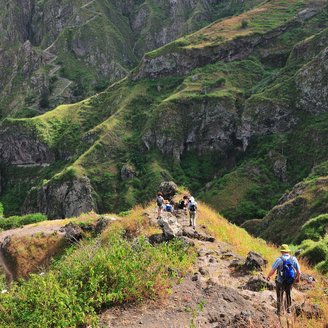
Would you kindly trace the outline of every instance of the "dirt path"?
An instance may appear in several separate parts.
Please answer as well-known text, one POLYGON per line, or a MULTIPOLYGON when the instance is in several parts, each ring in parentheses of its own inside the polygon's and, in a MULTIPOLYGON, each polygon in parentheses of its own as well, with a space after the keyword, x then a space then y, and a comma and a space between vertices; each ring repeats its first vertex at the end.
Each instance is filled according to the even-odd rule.
POLYGON ((33 235, 38 233, 51 234, 55 232, 61 233, 59 229, 69 222, 68 220, 52 220, 50 221, 46 221, 38 223, 27 225, 21 228, 18 228, 7 230, 0 232, 0 243, 2 243, 7 236, 15 236, 19 237, 33 235))
MULTIPOLYGON (((203 328, 212 327, 220 328, 277 327, 289 327, 294 315, 285 316, 280 320, 275 314, 275 292, 268 290, 253 291, 246 289, 247 282, 256 276, 263 277, 262 273, 243 273, 236 271, 231 264, 245 261, 245 259, 236 254, 231 245, 221 242, 213 242, 195 241, 198 257, 193 269, 193 273, 186 277, 181 283, 174 286, 171 294, 165 302, 160 304, 156 302, 139 306, 124 306, 111 308, 102 314, 100 327, 131 328, 139 327, 148 328, 178 328, 195 327, 203 328)), ((300 292, 294 289, 293 296, 294 302, 302 302, 305 296, 300 292)), ((185 226, 189 223, 185 216, 179 220, 185 226)), ((204 233, 204 229, 200 227, 199 232, 204 233)))
POLYGON ((31 236, 40 233, 42 233, 46 235, 50 235, 55 232, 59 234, 64 234, 59 230, 69 221, 65 220, 54 220, 52 221, 46 221, 39 223, 28 225, 21 228, 12 229, 4 231, 0 233, 0 268, 1 266, 6 277, 7 282, 10 283, 13 281, 13 274, 10 270, 10 266, 7 264, 5 256, 3 255, 2 244, 4 242, 5 238, 14 236, 17 237, 31 236))

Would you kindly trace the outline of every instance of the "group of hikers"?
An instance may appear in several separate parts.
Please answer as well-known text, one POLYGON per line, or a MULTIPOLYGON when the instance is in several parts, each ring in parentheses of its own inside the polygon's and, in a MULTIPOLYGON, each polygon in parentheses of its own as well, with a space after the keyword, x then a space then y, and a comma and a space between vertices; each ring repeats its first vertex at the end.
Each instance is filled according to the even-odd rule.
MULTIPOLYGON (((285 303, 287 313, 291 312, 292 299, 291 293, 294 282, 298 283, 300 281, 301 271, 297 258, 291 255, 291 250, 287 244, 283 244, 280 248, 281 256, 276 259, 271 268, 271 269, 266 278, 268 282, 275 273, 277 273, 275 278, 277 301, 277 308, 276 312, 278 316, 281 314, 281 310, 283 303, 284 293, 286 298, 285 303)), ((182 210, 189 212, 189 225, 196 229, 196 221, 197 203, 193 196, 184 195, 182 199, 177 203, 172 200, 165 200, 162 193, 158 191, 156 200, 157 208, 157 218, 160 218, 163 211, 174 213, 175 211, 182 210)))
POLYGON ((184 195, 182 199, 177 203, 174 202, 173 199, 169 200, 165 200, 162 192, 158 192, 157 195, 156 199, 157 211, 157 216, 158 220, 161 217, 162 211, 174 213, 175 211, 182 210, 189 212, 189 226, 192 226, 194 230, 195 228, 196 230, 196 214, 198 206, 197 202, 195 201, 194 197, 188 195, 184 195))

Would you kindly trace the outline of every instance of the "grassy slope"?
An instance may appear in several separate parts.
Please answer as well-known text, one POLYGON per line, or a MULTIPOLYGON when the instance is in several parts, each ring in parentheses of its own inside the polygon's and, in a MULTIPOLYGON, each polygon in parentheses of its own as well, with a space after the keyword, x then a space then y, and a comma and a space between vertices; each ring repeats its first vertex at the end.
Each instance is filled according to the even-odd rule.
MULTIPOLYGON (((33 48, 36 54, 41 55, 43 50, 52 45, 48 52, 52 53, 55 57, 52 62, 43 64, 33 73, 33 77, 46 81, 44 90, 35 89, 31 83, 26 83, 26 79, 21 72, 25 63, 23 58, 19 60, 17 72, 13 72, 10 68, 3 72, 3 84, 6 92, 0 95, 0 119, 8 116, 23 117, 32 117, 53 107, 63 101, 70 102, 79 100, 105 89, 109 84, 121 79, 135 66, 144 53, 153 49, 163 44, 160 31, 176 26, 176 31, 175 35, 180 36, 194 31, 210 23, 219 18, 239 13, 258 4, 262 0, 254 0, 243 3, 239 1, 223 1, 218 5, 212 4, 204 6, 201 1, 197 1, 198 5, 192 10, 183 4, 177 5, 178 11, 176 19, 171 12, 172 8, 163 1, 146 0, 135 2, 132 5, 113 1, 93 1, 87 2, 79 0, 73 2, 74 11, 71 17, 62 22, 63 28, 60 32, 50 26, 45 26, 43 21, 34 17, 33 28, 37 33, 39 39, 33 48), (143 13, 143 25, 134 27, 130 25, 134 18, 143 13), (76 54, 76 45, 81 54, 76 54), (111 72, 108 74, 109 64, 111 72)), ((5 17, 13 15, 7 7, 0 15, 0 19, 4 24, 5 31, 17 35, 17 42, 5 44, 9 59, 15 55, 20 44, 20 29, 10 20, 8 24, 5 17)), ((53 7, 53 0, 38 1, 35 8, 36 15, 53 7)), ((16 12, 18 18, 22 14, 17 7, 16 12)))
MULTIPOLYGON (((32 275, 29 280, 13 285, 8 293, 1 294, 0 318, 1 326, 12 327, 39 327, 55 322, 59 326, 75 325, 79 323, 87 323, 96 325, 97 319, 96 311, 121 302, 141 302, 150 298, 163 299, 169 291, 171 284, 188 272, 194 260, 194 251, 182 247, 179 243, 150 247, 140 239, 138 244, 131 244, 131 238, 150 235, 158 232, 157 228, 149 225, 149 221, 143 215, 144 211, 152 211, 152 206, 145 209, 139 207, 130 212, 126 217, 112 225, 105 231, 97 242, 93 240, 87 241, 72 249, 44 275, 32 275), (118 232, 123 230, 127 240, 118 232)), ((263 255, 269 262, 273 261, 279 253, 277 249, 266 244, 263 240, 253 238, 244 230, 230 223, 203 203, 200 203, 199 224, 205 225, 209 233, 215 236, 217 240, 229 243, 235 252, 244 256, 250 251, 256 251, 263 255)), ((294 327, 318 327, 326 318, 327 302, 323 294, 324 283, 316 272, 317 281, 316 286, 308 295, 309 301, 319 305, 324 312, 323 318, 318 321, 312 321, 300 317, 294 327)), ((303 272, 314 273, 302 262, 303 272)))
POLYGON ((262 34, 285 24, 289 20, 293 19, 297 11, 303 6, 306 1, 300 0, 286 1, 288 0, 273 0, 260 5, 255 8, 237 16, 226 19, 220 20, 190 35, 181 38, 161 48, 155 50, 147 54, 148 57, 155 57, 163 55, 170 52, 177 52, 182 51, 185 49, 196 49, 216 46, 237 38, 252 35, 258 33, 262 34), (247 24, 243 26, 243 21, 247 24))

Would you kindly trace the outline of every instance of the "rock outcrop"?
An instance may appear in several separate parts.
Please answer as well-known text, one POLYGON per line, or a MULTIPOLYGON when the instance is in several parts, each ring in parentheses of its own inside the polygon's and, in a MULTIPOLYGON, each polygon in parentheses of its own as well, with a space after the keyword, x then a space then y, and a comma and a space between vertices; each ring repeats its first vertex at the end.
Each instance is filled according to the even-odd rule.
POLYGON ((41 165, 50 164, 55 160, 55 156, 46 143, 42 142, 35 132, 29 131, 26 129, 14 127, 14 129, 11 125, 7 125, 0 133, 0 163, 25 166, 41 165))
POLYGON ((92 194, 94 193, 90 181, 87 177, 82 177, 67 181, 54 181, 49 183, 38 190, 33 190, 25 200, 24 209, 25 213, 40 212, 45 214, 52 219, 72 217, 95 210, 97 210, 97 206, 92 194))
POLYGON ((162 153, 172 155, 179 160, 183 152, 190 151, 196 151, 200 153, 214 150, 219 152, 224 156, 225 152, 233 145, 236 131, 236 123, 238 119, 237 111, 233 100, 228 98, 221 99, 198 100, 190 101, 179 101, 171 103, 167 108, 159 108, 159 115, 153 127, 145 133, 143 139, 147 148, 155 147, 159 149, 162 153), (175 132, 176 133, 172 134, 172 121, 176 127, 175 132), (170 116, 170 121, 165 118, 170 116))
POLYGON ((283 195, 276 206, 272 208, 266 216, 261 220, 254 220, 246 221, 243 225, 249 232, 278 244, 296 241, 298 237, 303 225, 311 218, 315 217, 320 214, 328 212, 328 207, 325 199, 328 188, 328 181, 327 177, 322 177, 305 182, 297 183, 290 192, 283 195))
POLYGON ((297 76, 296 79, 297 88, 299 93, 299 99, 297 104, 298 108, 302 109, 304 112, 308 112, 312 114, 317 114, 324 113, 328 111, 328 46, 308 65, 301 70, 297 76))
POLYGON ((178 186, 172 181, 165 181, 160 184, 159 191, 162 192, 164 199, 171 200, 176 194, 178 190, 178 186))

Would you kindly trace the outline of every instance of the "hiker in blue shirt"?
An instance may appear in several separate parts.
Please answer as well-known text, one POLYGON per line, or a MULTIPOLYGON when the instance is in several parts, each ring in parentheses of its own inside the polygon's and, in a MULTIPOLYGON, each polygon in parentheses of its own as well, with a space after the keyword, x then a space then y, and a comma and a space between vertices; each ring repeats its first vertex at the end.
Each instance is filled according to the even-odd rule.
POLYGON ((170 201, 172 202, 167 201, 169 200, 165 200, 164 211, 172 213, 174 209, 174 202, 170 201))
POLYGON ((277 275, 275 280, 276 284, 277 304, 277 314, 280 315, 281 307, 282 302, 283 304, 283 296, 284 292, 286 293, 287 305, 287 312, 290 313, 291 311, 291 293, 292 287, 294 282, 299 282, 300 280, 301 271, 300 266, 296 257, 290 255, 291 250, 287 244, 283 244, 280 249, 282 255, 275 260, 269 273, 266 279, 269 281, 272 275, 277 271, 277 275))

